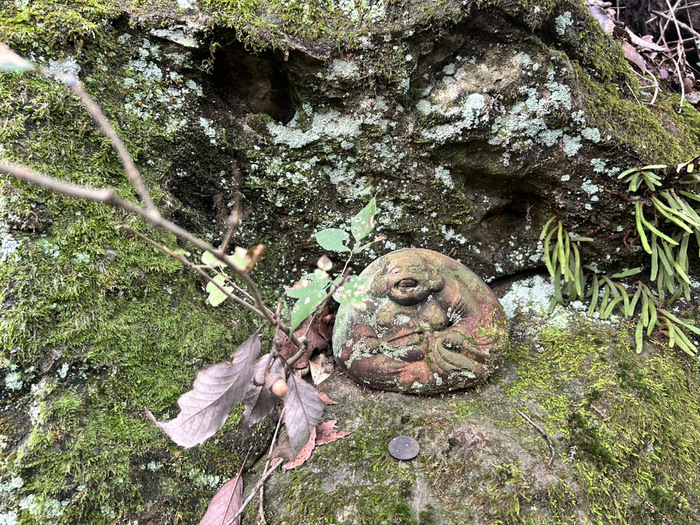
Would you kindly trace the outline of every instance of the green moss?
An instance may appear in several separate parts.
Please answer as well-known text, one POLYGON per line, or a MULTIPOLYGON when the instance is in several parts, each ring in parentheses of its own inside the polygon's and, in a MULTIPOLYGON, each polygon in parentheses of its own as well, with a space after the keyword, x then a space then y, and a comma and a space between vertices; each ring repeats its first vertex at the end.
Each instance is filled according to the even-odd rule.
POLYGON ((588 327, 573 337, 569 334, 548 330, 539 335, 537 352, 516 349, 512 357, 521 371, 517 381, 503 388, 525 404, 536 403, 544 412, 545 429, 550 436, 565 436, 565 449, 560 451, 559 460, 572 462, 577 482, 583 485, 585 497, 556 496, 556 506, 587 506, 590 515, 605 522, 630 523, 692 522, 699 495, 689 488, 696 486, 698 475, 696 467, 700 454, 692 444, 700 437, 700 419, 696 394, 698 379, 697 365, 687 366, 680 357, 668 358, 657 356, 647 359, 636 356, 630 346, 629 337, 619 336, 608 343, 588 327))
MULTIPOLYGON (((20 523, 108 523, 152 515, 161 523, 191 523, 198 520, 218 487, 240 469, 243 456, 252 445, 252 456, 262 453, 273 429, 265 425, 244 437, 236 424, 240 419, 240 408, 219 435, 198 448, 182 452, 146 418, 143 408, 147 405, 160 420, 177 416, 176 399, 191 387, 196 371, 211 363, 226 359, 254 328, 248 315, 230 306, 214 309, 206 305, 201 283, 178 263, 115 227, 124 222, 177 251, 182 251, 173 236, 157 231, 109 206, 58 197, 44 190, 0 176, 0 226, 20 244, 0 265, 0 301, 3 311, 0 330, 0 376, 4 411, 0 415, 0 482, 22 480, 3 496, 0 512, 12 510, 20 523), (21 381, 21 389, 5 389, 5 379, 11 373, 21 381)), ((36 75, 0 75, 2 113, 11 116, 0 135, 3 158, 29 164, 45 173, 92 186, 113 185, 121 195, 135 200, 133 189, 111 147, 66 88, 36 75)), ((129 130, 128 148, 144 165, 142 172, 165 213, 172 213, 178 202, 159 185, 171 166, 163 145, 176 148, 173 138, 156 119, 140 118, 125 109, 118 89, 98 99, 119 130, 129 130)), ((129 55, 128 47, 118 54, 100 56, 100 47, 83 54, 81 76, 89 91, 99 94, 129 55)), ((18 30, 10 36, 17 43, 23 38, 18 30)), ((98 11, 75 11, 97 17, 98 11)))
POLYGON ((586 116, 589 120, 589 125, 597 127, 603 137, 609 135, 614 137, 625 149, 630 158, 640 158, 652 160, 661 160, 665 163, 672 164, 679 163, 687 160, 688 143, 697 143, 700 139, 697 129, 697 124, 700 119, 695 110, 687 110, 688 118, 675 118, 673 106, 678 97, 667 94, 662 94, 655 106, 643 105, 633 98, 629 86, 602 85, 592 81, 587 73, 575 64, 572 64, 578 85, 586 95, 586 116), (625 97, 624 89, 630 93, 625 97))
POLYGON ((10 46, 29 47, 39 50, 44 45, 73 44, 80 41, 104 38, 105 23, 111 18, 118 16, 121 11, 120 0, 83 0, 72 4, 43 1, 21 2, 4 2, 0 8, 0 39, 10 46))

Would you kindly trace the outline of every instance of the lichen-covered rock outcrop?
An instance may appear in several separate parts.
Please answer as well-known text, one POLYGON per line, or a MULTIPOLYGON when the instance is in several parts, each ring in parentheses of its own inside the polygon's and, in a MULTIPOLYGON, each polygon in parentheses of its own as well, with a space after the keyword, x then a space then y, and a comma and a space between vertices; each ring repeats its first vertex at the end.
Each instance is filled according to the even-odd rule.
MULTIPOLYGON (((538 233, 549 216, 557 213, 570 231, 597 237, 581 256, 615 270, 631 266, 638 254, 628 252, 620 238, 635 224, 616 174, 634 164, 683 162, 696 154, 700 140, 697 112, 688 105, 677 115, 678 96, 664 91, 653 106, 613 38, 605 34, 578 1, 319 2, 314 4, 207 0, 123 0, 52 3, 14 1, 0 5, 0 40, 37 62, 77 74, 119 130, 166 214, 185 226, 216 239, 239 188, 248 214, 235 238, 238 245, 267 244, 267 255, 256 276, 274 303, 281 283, 288 284, 313 265, 319 253, 310 235, 319 228, 339 225, 375 193, 381 206, 378 229, 389 238, 368 257, 405 245, 430 248, 457 258, 489 281, 544 267, 538 233)), ((4 177, 0 189, 0 292, 1 296, 0 381, 4 403, 0 417, 1 516, 8 522, 106 523, 129 519, 155 523, 196 521, 219 483, 236 472, 246 449, 232 423, 220 440, 186 454, 174 447, 146 421, 141 408, 146 405, 160 416, 174 415, 176 397, 188 388, 195 370, 224 357, 246 337, 254 322, 233 308, 212 311, 192 275, 113 228, 119 221, 146 227, 110 208, 59 198, 4 177)), ((93 185, 112 185, 126 197, 134 195, 112 151, 66 89, 38 76, 1 75, 3 126, 0 136, 0 155, 60 177, 93 185)), ((658 510, 675 489, 666 484, 656 495, 652 505, 658 510)), ((188 251, 164 234, 149 232, 161 242, 188 251)), ((599 472, 631 473, 614 465, 600 467, 599 472)))

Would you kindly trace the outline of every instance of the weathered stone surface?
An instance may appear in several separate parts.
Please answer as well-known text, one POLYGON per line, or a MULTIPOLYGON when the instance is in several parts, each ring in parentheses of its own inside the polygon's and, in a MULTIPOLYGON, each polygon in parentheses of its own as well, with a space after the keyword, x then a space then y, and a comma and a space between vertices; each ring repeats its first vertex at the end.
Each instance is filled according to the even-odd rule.
MULTIPOLYGON (((267 245, 266 256, 253 274, 272 305, 321 253, 309 235, 321 228, 339 226, 376 192, 379 205, 378 228, 388 239, 352 262, 359 269, 380 254, 402 247, 432 248, 463 262, 492 284, 523 271, 544 272, 539 230, 555 214, 569 231, 596 239, 581 246, 582 263, 597 263, 600 272, 633 268, 643 257, 622 242, 634 232, 633 209, 616 174, 634 165, 685 162, 700 150, 700 121, 696 110, 662 87, 655 102, 625 61, 620 44, 601 30, 580 2, 563 0, 286 2, 211 0, 16 1, 0 2, 0 40, 39 63, 76 73, 123 137, 166 216, 216 242, 240 187, 246 215, 233 241, 240 246, 267 245)), ((172 262, 113 228, 124 221, 183 254, 192 249, 108 207, 63 199, 2 177, 0 197, 0 521, 26 523, 197 523, 218 486, 238 471, 251 442, 262 452, 274 429, 266 427, 243 439, 235 429, 241 411, 234 413, 223 433, 200 448, 179 451, 144 418, 144 405, 162 418, 175 414, 177 397, 189 388, 197 369, 228 357, 258 324, 234 308, 208 309, 199 283, 172 262)), ((509 350, 505 372, 473 391, 433 398, 367 393, 343 376, 333 379, 341 405, 329 410, 354 437, 320 450, 308 468, 274 478, 267 498, 272 522, 390 523, 397 516, 414 523, 429 500, 442 506, 434 521, 537 522, 697 523, 698 519, 697 376, 695 366, 663 346, 664 355, 633 355, 624 328, 600 332, 581 322, 570 332, 558 332, 557 318, 534 324, 530 310, 523 310, 515 327, 534 327, 509 350), (385 462, 385 439, 412 430, 421 441, 422 453, 407 471, 385 462), (555 469, 548 472, 546 442, 515 411, 525 409, 556 441, 555 469)), ((72 95, 53 82, 34 74, 0 76, 0 156, 66 179, 95 186, 112 185, 128 199, 134 192, 116 157, 72 95)), ((532 294, 551 293, 542 279, 532 294)))
POLYGON ((431 394, 466 388, 482 383, 497 370, 508 348, 508 332, 502 307, 487 285, 473 272, 451 258, 430 250, 404 249, 381 257, 368 266, 360 275, 369 290, 369 298, 361 309, 342 304, 337 314, 333 337, 333 346, 337 362, 354 380, 373 388, 418 394, 431 394))
MULTIPOLYGON (((343 439, 315 449, 310 460, 302 468, 271 477, 265 488, 266 522, 282 525, 314 525, 325 522, 346 525, 402 524, 409 525, 476 525, 533 523, 539 525, 577 525, 595 522, 650 525, 664 521, 675 525, 700 523, 697 463, 700 453, 693 440, 700 439, 700 409, 697 398, 699 379, 697 364, 683 366, 684 358, 675 353, 663 358, 649 345, 641 356, 635 353, 631 336, 624 326, 587 318, 585 312, 557 307, 551 316, 546 313, 551 286, 543 285, 541 278, 529 278, 500 293, 511 324, 512 344, 501 372, 476 389, 435 396, 414 396, 364 389, 343 374, 336 373, 318 387, 339 404, 327 407, 327 418, 337 420, 337 429, 354 432, 343 439), (393 458, 388 448, 393 438, 404 434, 420 442, 420 454, 408 463, 393 458), (539 429, 519 414, 525 414, 539 429)), ((246 476, 248 485, 256 482, 262 463, 246 476)), ((254 520, 255 509, 247 514, 254 520)))

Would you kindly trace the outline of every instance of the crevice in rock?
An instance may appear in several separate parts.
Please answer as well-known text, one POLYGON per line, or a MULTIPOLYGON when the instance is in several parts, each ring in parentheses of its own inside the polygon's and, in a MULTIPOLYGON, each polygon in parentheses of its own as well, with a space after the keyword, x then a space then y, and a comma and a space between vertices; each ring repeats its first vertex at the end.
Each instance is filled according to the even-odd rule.
POLYGON ((294 117, 295 109, 291 94, 291 86, 288 78, 281 65, 281 60, 269 52, 251 54, 241 45, 232 45, 217 52, 213 70, 213 88, 230 110, 241 116, 250 113, 264 113, 281 122, 287 123, 294 117))

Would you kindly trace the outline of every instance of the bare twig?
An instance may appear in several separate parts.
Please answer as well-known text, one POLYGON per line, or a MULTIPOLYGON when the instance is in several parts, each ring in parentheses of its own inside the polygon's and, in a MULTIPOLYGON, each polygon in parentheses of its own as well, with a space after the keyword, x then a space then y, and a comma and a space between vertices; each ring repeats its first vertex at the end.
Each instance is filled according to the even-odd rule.
POLYGON ((651 74, 649 74, 653 81, 654 82, 655 90, 653 97, 649 104, 653 106, 655 104, 659 91, 659 85, 658 81, 654 75, 650 73, 651 74))
POLYGON ((245 509, 253 499, 258 491, 262 491, 265 483, 272 473, 284 462, 284 458, 276 458, 272 465, 269 456, 272 452, 276 443, 278 433, 282 423, 282 413, 280 415, 273 437, 265 466, 263 470, 263 473, 251 492, 234 516, 230 518, 226 525, 232 525, 237 518, 241 516, 245 509))
MULTIPOLYGON (((700 32, 696 31, 690 26, 679 20, 673 16, 671 16, 666 13, 657 11, 652 11, 657 15, 662 17, 670 21, 674 21, 678 26, 686 30, 690 33, 696 38, 700 38, 700 32)), ((680 33, 679 36, 680 38, 680 33)))
POLYGON ((674 22, 678 39, 676 46, 676 56, 674 60, 679 84, 681 91, 681 97, 680 106, 678 111, 679 115, 682 111, 685 98, 685 85, 684 78, 682 75, 681 63, 686 63, 685 57, 685 53, 682 42, 683 39, 678 21, 675 15, 675 10, 680 2, 680 0, 677 1, 675 6, 671 5, 670 0, 666 0, 666 3, 669 8, 669 14, 663 16, 668 19, 664 29, 667 27, 669 19, 674 22))
POLYGON ((518 413, 543 436, 546 440, 548 444, 550 451, 550 458, 547 464, 548 466, 552 465, 554 459, 555 453, 554 447, 551 439, 544 430, 525 414, 523 412, 518 410, 518 413))
POLYGON ((227 525, 232 525, 237 518, 241 516, 247 506, 248 506, 255 496, 262 488, 267 480, 274 471, 284 462, 284 458, 276 458, 267 470, 265 470, 253 489, 251 493, 242 504, 239 510, 227 523, 227 525))
POLYGON ((258 517, 258 521, 257 525, 267 525, 264 512, 264 487, 261 487, 259 494, 259 504, 258 517))
POLYGON ((236 165, 233 165, 233 172, 236 182, 236 200, 234 206, 234 208, 231 213, 228 220, 228 227, 226 233, 219 249, 220 253, 226 253, 232 239, 233 234, 236 230, 241 217, 240 188, 240 171, 236 165))
MULTIPOLYGON (((194 246, 203 252, 208 251, 225 264, 243 281, 251 296, 260 316, 266 320, 269 325, 274 326, 278 325, 273 313, 267 308, 255 284, 246 272, 236 267, 229 256, 176 224, 163 218, 159 213, 153 214, 148 210, 121 197, 111 188, 90 188, 62 181, 33 170, 26 166, 16 164, 0 162, 0 170, 14 176, 19 179, 39 185, 57 193, 72 197, 112 204, 147 220, 151 225, 162 228, 194 246)), ((302 342, 290 331, 289 326, 279 322, 280 329, 287 334, 295 345, 299 346, 302 342)))
POLYGON ((216 281, 197 265, 193 263, 183 256, 174 252, 165 246, 127 225, 119 225, 118 228, 127 231, 141 239, 167 255, 177 260, 183 265, 189 268, 199 275, 207 281, 213 284, 230 299, 244 307, 259 316, 264 318, 263 314, 257 308, 236 295, 231 293, 222 285, 216 281))
POLYGON ((90 114, 98 124, 100 128, 109 140, 117 153, 128 176, 136 188, 146 207, 149 213, 158 217, 159 213, 152 200, 149 192, 130 154, 112 126, 107 120, 100 107, 96 104, 85 90, 80 82, 77 78, 42 68, 41 72, 48 76, 52 75, 56 75, 74 91, 90 114))

